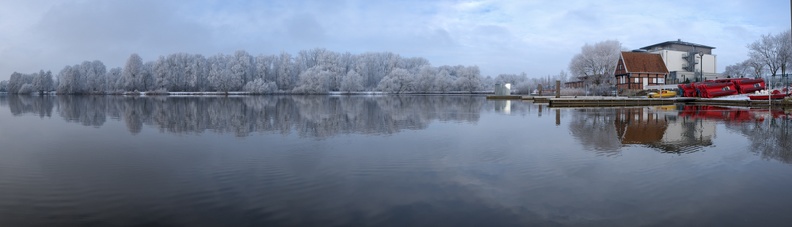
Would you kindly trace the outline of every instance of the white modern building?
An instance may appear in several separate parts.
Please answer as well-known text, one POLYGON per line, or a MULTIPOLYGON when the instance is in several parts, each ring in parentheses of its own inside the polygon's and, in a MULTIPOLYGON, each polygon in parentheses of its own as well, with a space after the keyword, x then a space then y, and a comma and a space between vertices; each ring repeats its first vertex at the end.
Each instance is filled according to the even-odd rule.
POLYGON ((660 54, 669 72, 666 82, 670 84, 701 81, 705 80, 725 78, 716 72, 717 64, 717 56, 712 54, 714 47, 682 41, 679 39, 677 40, 664 42, 640 48, 650 53, 660 54), (699 72, 703 71, 703 75, 699 72))

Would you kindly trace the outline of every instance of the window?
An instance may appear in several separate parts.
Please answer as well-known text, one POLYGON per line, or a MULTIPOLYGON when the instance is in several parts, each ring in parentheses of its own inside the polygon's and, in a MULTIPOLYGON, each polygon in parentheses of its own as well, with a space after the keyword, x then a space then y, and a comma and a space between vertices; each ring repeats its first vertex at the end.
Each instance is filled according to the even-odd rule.
POLYGON ((640 83, 640 78, 635 78, 634 82, 636 83, 640 83))
POLYGON ((662 78, 658 78, 658 83, 663 84, 665 84, 665 81, 664 80, 666 79, 662 78))
POLYGON ((657 82, 657 78, 652 78, 652 83, 656 84, 657 82))

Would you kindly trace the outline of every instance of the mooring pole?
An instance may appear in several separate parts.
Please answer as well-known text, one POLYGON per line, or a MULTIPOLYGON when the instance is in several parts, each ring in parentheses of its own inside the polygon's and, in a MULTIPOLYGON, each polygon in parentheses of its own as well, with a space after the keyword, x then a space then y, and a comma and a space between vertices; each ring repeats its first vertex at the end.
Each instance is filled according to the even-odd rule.
MULTIPOLYGON (((556 92, 555 96, 556 98, 560 98, 560 92, 561 88, 560 84, 560 80, 556 80, 555 86, 556 88, 556 92)), ((792 0, 789 0, 791 1, 792 1, 792 0)))

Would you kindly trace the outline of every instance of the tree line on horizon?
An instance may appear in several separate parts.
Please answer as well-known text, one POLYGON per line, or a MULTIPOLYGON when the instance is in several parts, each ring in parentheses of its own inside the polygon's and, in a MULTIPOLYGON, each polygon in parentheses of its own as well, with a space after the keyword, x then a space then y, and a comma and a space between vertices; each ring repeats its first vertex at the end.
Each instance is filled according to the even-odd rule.
POLYGON ((14 72, 8 81, 0 81, 0 92, 20 94, 43 93, 53 91, 59 94, 118 94, 126 92, 226 92, 241 91, 256 94, 289 93, 296 94, 322 94, 332 92, 348 92, 377 91, 393 93, 438 93, 478 91, 492 83, 492 78, 482 78, 478 66, 432 66, 426 59, 418 57, 406 58, 390 52, 371 52, 359 54, 339 53, 318 48, 300 51, 294 56, 285 52, 278 55, 263 55, 253 56, 242 49, 231 55, 221 54, 205 57, 199 54, 175 53, 146 62, 137 54, 131 54, 124 66, 108 69, 99 59, 65 67, 55 75, 50 71, 25 74, 14 72))
MULTIPOLYGON (((556 79, 563 83, 571 80, 582 81, 588 91, 597 94, 608 94, 616 83, 613 73, 620 51, 626 51, 618 40, 607 40, 581 46, 581 51, 572 58, 568 67, 569 73, 563 70, 557 75, 529 78, 527 74, 500 74, 494 78, 481 75, 477 66, 431 66, 426 58, 407 58, 388 52, 355 54, 334 52, 319 48, 300 51, 294 56, 285 52, 278 55, 265 55, 253 56, 242 50, 231 55, 217 54, 207 58, 199 54, 176 53, 166 56, 160 56, 157 60, 145 62, 136 54, 131 54, 124 67, 107 69, 101 61, 86 61, 80 64, 65 67, 56 75, 44 70, 31 74, 13 73, 8 81, 0 81, 0 92, 25 94, 38 92, 53 91, 62 94, 110 94, 128 92, 219 92, 242 91, 254 94, 284 93, 289 94, 320 94, 334 92, 380 91, 394 93, 440 93, 490 90, 492 85, 499 83, 512 83, 514 93, 529 93, 541 85, 552 90, 556 79)), ((773 82, 779 74, 786 75, 787 66, 792 65, 792 38, 789 30, 776 34, 768 34, 748 45, 748 60, 727 66, 723 74, 730 78, 754 77, 759 78, 766 76, 773 82)))

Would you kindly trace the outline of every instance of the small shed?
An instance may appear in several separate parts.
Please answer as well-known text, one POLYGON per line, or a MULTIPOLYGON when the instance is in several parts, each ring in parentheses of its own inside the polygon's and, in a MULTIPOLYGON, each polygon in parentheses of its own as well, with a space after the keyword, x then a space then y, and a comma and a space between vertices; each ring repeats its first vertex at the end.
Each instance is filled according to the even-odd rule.
POLYGON ((496 82, 494 90, 494 95, 499 96, 506 96, 511 95, 511 84, 509 83, 501 84, 496 82))

